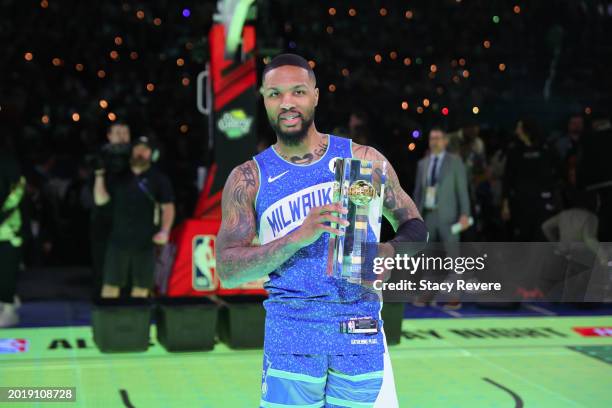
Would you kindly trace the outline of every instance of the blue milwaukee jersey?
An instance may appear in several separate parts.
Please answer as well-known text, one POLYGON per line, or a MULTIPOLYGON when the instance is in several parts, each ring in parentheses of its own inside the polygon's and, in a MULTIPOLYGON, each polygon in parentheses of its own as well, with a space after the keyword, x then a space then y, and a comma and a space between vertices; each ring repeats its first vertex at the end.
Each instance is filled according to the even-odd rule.
MULTIPOLYGON (((369 317, 380 320, 381 304, 377 295, 361 286, 327 276, 329 233, 323 233, 321 237, 312 244, 301 249, 272 273, 265 285, 270 297, 264 302, 266 313, 265 351, 275 353, 308 354, 359 354, 384 352, 383 334, 353 334, 341 333, 339 324, 352 318, 369 317)), ((332 203, 335 158, 352 158, 351 140, 330 136, 327 150, 321 159, 309 165, 297 165, 284 160, 271 147, 254 157, 259 169, 260 185, 255 204, 259 242, 263 245, 287 235, 300 226, 311 208, 332 203)), ((368 228, 369 239, 376 239, 372 229, 368 228)))

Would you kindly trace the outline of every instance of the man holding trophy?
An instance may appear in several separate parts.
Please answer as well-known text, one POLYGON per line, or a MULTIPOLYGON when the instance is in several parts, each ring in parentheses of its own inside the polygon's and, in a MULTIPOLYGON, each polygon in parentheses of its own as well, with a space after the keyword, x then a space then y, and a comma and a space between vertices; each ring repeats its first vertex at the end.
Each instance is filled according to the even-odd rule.
POLYGON ((227 288, 268 276, 265 286, 270 296, 264 303, 266 315, 261 407, 307 406, 312 407, 398 407, 397 397, 380 314, 382 303, 380 297, 367 283, 372 280, 371 256, 395 256, 394 243, 379 244, 381 216, 385 215, 396 231, 395 242, 426 242, 426 228, 415 205, 399 184, 396 173, 383 156, 373 148, 353 143, 349 140, 318 132, 313 121, 319 94, 314 73, 305 59, 292 53, 276 56, 264 69, 261 90, 269 121, 278 138, 275 144, 232 171, 224 187, 222 203, 223 217, 216 245, 218 275, 227 288))

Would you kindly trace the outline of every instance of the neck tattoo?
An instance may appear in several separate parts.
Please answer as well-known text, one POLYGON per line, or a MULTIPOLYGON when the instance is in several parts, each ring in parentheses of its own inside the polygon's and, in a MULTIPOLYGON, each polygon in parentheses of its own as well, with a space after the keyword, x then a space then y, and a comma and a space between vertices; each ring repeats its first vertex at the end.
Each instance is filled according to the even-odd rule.
POLYGON ((311 151, 302 156, 291 156, 291 157, 281 154, 284 159, 294 164, 302 165, 309 164, 317 160, 322 157, 325 153, 328 147, 329 142, 327 138, 321 140, 317 146, 311 151))

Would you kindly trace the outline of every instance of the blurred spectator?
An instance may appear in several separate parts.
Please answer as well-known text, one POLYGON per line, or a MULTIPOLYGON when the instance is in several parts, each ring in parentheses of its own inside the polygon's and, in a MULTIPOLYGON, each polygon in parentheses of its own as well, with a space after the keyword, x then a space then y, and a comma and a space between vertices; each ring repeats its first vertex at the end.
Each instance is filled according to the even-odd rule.
POLYGON ((556 209, 555 196, 555 178, 556 174, 553 160, 548 148, 542 141, 539 127, 533 120, 523 119, 516 124, 516 139, 511 145, 508 151, 503 183, 503 189, 502 218, 506 221, 510 221, 512 239, 523 242, 540 241, 542 237, 540 225, 553 214, 556 209))
MULTIPOLYGON (((448 256, 458 256, 459 233, 453 233, 451 228, 454 223, 460 223, 463 230, 469 228, 470 205, 465 166, 459 156, 446 151, 449 141, 447 134, 440 128, 435 127, 430 130, 429 139, 430 154, 418 162, 413 199, 423 217, 429 233, 429 241, 442 242, 448 256)), ((453 308, 459 308, 459 302, 450 302, 446 307, 453 308)))
POLYGON ((465 166, 458 155, 445 151, 449 141, 447 134, 440 128, 435 127, 430 131, 429 140, 430 154, 419 161, 413 198, 427 225, 431 241, 458 242, 458 235, 451 233, 451 225, 460 222, 465 230, 469 225, 470 208, 465 166))
MULTIPOLYGON (((472 122, 457 131, 448 134, 449 142, 448 151, 459 155, 465 164, 468 189, 470 195, 471 209, 476 221, 476 227, 470 230, 471 235, 475 234, 477 230, 481 231, 482 227, 480 217, 482 213, 483 207, 489 205, 488 201, 490 195, 488 191, 489 188, 486 169, 486 156, 485 145, 480 136, 480 127, 476 122, 472 122)), ((472 236, 470 240, 476 240, 472 236)))
POLYGON ((541 226, 544 235, 549 242, 561 242, 560 250, 568 253, 571 243, 582 243, 595 254, 600 254, 600 246, 597 238, 599 221, 596 214, 597 210, 597 197, 593 194, 589 194, 582 192, 576 194, 566 208, 561 212, 545 221, 541 226))
POLYGON ((112 227, 104 261, 102 297, 119 297, 120 289, 128 286, 128 279, 132 279, 132 297, 147 297, 152 289, 154 278, 154 244, 163 245, 167 243, 169 235, 175 216, 174 197, 169 179, 152 165, 153 144, 149 138, 142 136, 135 141, 131 152, 130 171, 118 177, 110 183, 106 183, 104 169, 96 170, 96 178, 94 188, 95 203, 100 206, 109 203, 112 207, 112 227))
POLYGON ((576 115, 572 115, 568 120, 566 133, 553 141, 554 147, 559 158, 564 162, 568 159, 569 156, 575 155, 578 153, 580 141, 585 129, 584 118, 578 114, 576 115))
MULTIPOLYGON (((109 126, 106 135, 108 141, 97 154, 89 158, 90 166, 97 170, 104 169, 106 182, 110 185, 119 177, 128 171, 131 148, 130 142, 131 138, 129 125, 122 123, 116 123, 109 126)), ((110 204, 102 205, 94 205, 93 197, 87 205, 91 208, 90 221, 90 241, 93 275, 93 285, 94 295, 99 294, 102 286, 102 279, 103 267, 112 225, 112 209, 110 204)))
POLYGON ((575 300, 584 300, 586 289, 592 279, 592 273, 600 265, 607 266, 608 256, 604 247, 600 245, 598 238, 599 221, 596 214, 598 204, 597 196, 592 193, 579 192, 573 195, 572 200, 564 210, 544 222, 541 227, 543 233, 548 241, 559 243, 555 251, 555 258, 553 264, 543 270, 541 277, 549 300, 562 300, 566 297, 575 300))
POLYGON ((7 135, 0 133, 0 327, 6 327, 18 324, 19 318, 17 313, 16 286, 17 276, 21 261, 23 238, 20 204, 25 191, 25 182, 20 167, 13 154, 9 153, 6 143, 7 135))
POLYGON ((59 192, 51 187, 55 184, 51 181, 57 178, 54 173, 55 155, 43 149, 36 159, 33 167, 26 172, 27 183, 26 188, 26 194, 24 198, 24 211, 27 216, 27 226, 30 239, 26 242, 25 251, 26 263, 30 266, 38 266, 49 265, 53 263, 53 254, 58 235, 59 225, 58 208, 59 192))
POLYGON ((354 142, 359 144, 368 145, 370 144, 371 137, 370 136, 370 129, 369 118, 368 114, 364 111, 360 110, 356 110, 351 113, 349 117, 348 128, 348 137, 354 142))
POLYGON ((581 164, 581 168, 578 174, 579 178, 578 185, 589 191, 596 192, 600 199, 601 203, 598 215, 600 221, 599 240, 605 242, 612 242, 612 167, 610 164, 610 153, 612 150, 612 122, 608 116, 598 116, 593 120, 592 129, 585 136, 583 145, 584 157, 581 164))

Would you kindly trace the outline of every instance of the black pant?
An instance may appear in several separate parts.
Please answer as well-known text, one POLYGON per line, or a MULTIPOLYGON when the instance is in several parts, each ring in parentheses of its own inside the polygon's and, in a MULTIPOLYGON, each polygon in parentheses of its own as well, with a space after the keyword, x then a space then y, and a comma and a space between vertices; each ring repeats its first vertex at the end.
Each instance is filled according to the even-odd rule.
POLYGON ((126 248, 125 246, 117 245, 110 241, 107 247, 106 257, 104 261, 104 284, 115 286, 122 288, 127 287, 130 279, 134 287, 152 289, 154 285, 155 259, 154 244, 141 248, 126 248))
POLYGON ((8 241, 0 241, 0 302, 7 303, 13 303, 16 290, 16 281, 22 252, 20 247, 13 247, 8 241))

